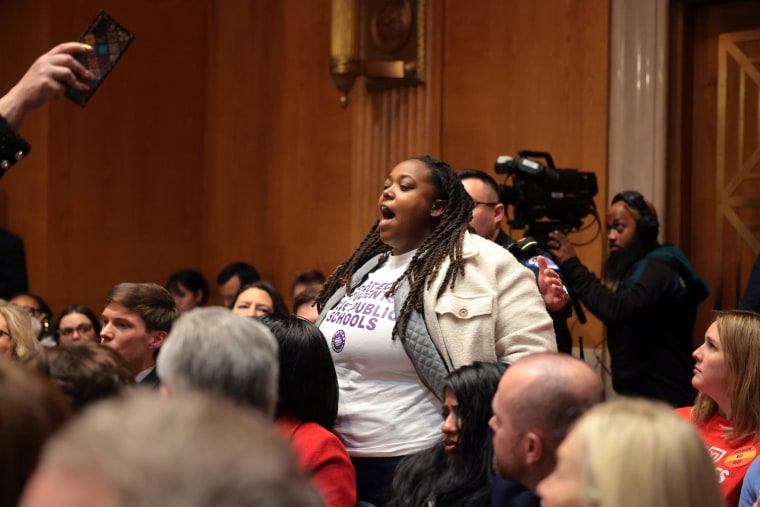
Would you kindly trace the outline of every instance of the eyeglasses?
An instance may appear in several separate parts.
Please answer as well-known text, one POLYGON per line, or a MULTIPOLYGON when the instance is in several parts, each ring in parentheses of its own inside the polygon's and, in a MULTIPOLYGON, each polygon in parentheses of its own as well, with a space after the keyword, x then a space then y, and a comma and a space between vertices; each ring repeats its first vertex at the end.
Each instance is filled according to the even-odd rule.
POLYGON ((9 332, 2 330, 0 330, 0 337, 5 336, 7 336, 10 340, 11 338, 11 336, 9 332))
POLYGON ((72 335, 75 331, 81 335, 88 333, 93 329, 92 324, 84 323, 79 325, 75 328, 68 327, 59 329, 57 334, 62 337, 67 337, 72 335))
POLYGON ((501 203, 497 202, 484 202, 474 201, 474 205, 476 206, 480 205, 491 206, 495 206, 501 203))

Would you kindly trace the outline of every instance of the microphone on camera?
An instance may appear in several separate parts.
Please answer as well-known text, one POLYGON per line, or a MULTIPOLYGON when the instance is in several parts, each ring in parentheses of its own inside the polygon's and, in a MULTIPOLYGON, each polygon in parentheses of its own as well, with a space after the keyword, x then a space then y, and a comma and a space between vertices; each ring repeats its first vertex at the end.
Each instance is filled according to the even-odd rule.
POLYGON ((548 268, 559 272, 559 267, 551 257, 539 251, 538 241, 534 238, 530 236, 526 237, 508 246, 508 251, 521 263, 527 267, 537 272, 539 268, 537 260, 538 255, 546 259, 548 268))

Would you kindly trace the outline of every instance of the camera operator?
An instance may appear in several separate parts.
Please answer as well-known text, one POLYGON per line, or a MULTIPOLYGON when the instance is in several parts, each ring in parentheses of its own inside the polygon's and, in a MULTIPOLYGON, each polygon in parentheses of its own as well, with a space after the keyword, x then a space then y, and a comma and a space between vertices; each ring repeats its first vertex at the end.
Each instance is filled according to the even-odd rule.
MULTIPOLYGON (((457 174, 465 189, 475 203, 472 220, 470 224, 481 237, 491 240, 508 249, 517 242, 500 228, 505 215, 505 205, 500 201, 497 183, 491 176, 482 171, 474 169, 462 169, 457 174)), ((551 258, 538 251, 539 256, 527 255, 515 255, 521 263, 533 270, 537 275, 540 291, 553 322, 559 352, 572 353, 572 339, 566 320, 572 312, 568 294, 559 275, 559 268, 551 258)))
POLYGON ((549 251, 559 263, 568 285, 590 311, 607 326, 607 341, 611 359, 613 387, 619 394, 640 396, 662 400, 676 407, 692 405, 695 393, 691 381, 693 367, 692 352, 692 337, 697 305, 707 297, 710 289, 677 246, 658 244, 659 225, 654 207, 635 190, 616 194, 606 215, 609 255, 603 266, 604 283, 581 263, 566 235, 558 231, 550 232, 547 244, 549 251))

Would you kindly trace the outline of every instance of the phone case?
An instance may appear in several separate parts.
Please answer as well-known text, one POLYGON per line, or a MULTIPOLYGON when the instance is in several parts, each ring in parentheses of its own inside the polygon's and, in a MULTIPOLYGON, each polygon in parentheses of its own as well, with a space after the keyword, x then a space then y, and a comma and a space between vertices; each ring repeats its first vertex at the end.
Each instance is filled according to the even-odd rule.
POLYGON ((67 84, 66 96, 79 106, 83 108, 119 60, 135 38, 134 36, 104 11, 100 11, 82 35, 79 40, 90 45, 94 48, 94 52, 74 55, 86 68, 95 74, 95 79, 90 81, 90 91, 79 91, 67 84))

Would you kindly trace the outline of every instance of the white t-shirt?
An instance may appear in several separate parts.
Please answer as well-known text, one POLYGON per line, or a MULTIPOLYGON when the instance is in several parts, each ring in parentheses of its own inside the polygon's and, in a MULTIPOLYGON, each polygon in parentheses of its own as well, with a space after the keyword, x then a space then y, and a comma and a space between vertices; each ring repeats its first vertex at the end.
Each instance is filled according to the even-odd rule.
POLYGON ((413 251, 399 256, 390 256, 384 265, 369 274, 368 279, 327 313, 319 328, 328 341, 336 368, 339 386, 339 411, 334 431, 341 437, 349 454, 358 457, 376 457, 399 456, 415 453, 431 446, 442 438, 441 427, 440 403, 420 380, 399 338, 391 340, 395 318, 393 300, 383 296, 394 281, 402 275, 413 255, 413 251))

